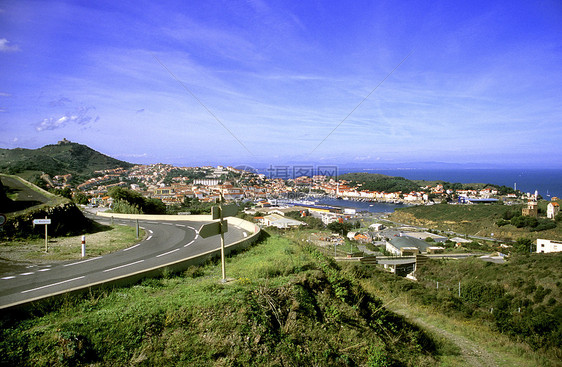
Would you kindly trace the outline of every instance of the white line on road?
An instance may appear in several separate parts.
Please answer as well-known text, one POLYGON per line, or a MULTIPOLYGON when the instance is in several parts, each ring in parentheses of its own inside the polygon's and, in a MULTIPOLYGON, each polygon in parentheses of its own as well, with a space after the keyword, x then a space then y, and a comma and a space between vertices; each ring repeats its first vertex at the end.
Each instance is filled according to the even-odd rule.
POLYGON ((186 247, 192 244, 195 240, 196 239, 193 240, 185 245, 183 246, 186 247))
POLYGON ((145 240, 147 241, 151 239, 152 237, 152 235, 151 235, 145 240))
POLYGON ((163 223, 161 224, 173 226, 175 224, 169 223, 163 223))
POLYGON ((37 271, 39 272, 43 272, 51 270, 52 269, 47 268, 45 269, 41 269, 37 271))
POLYGON ((179 250, 180 250, 179 247, 178 249, 172 250, 170 251, 156 256, 156 258, 170 254, 179 250))
POLYGON ((153 231, 149 229, 148 232, 151 234, 153 234, 153 231))
POLYGON ((23 293, 21 294, 34 291, 62 284, 76 280, 78 280, 83 278, 86 276, 81 276, 76 278, 75 278, 59 282, 51 284, 36 288, 20 292, 23 293))
POLYGON ((9 276, 1 278, 3 280, 7 280, 17 278, 14 276, 9 276))
POLYGON ((34 274, 34 272, 29 272, 25 273, 21 273, 20 275, 25 276, 34 274))
POLYGON ((132 249, 135 248, 141 244, 139 243, 135 245, 125 249, 122 251, 127 251, 132 249))
POLYGON ((176 224, 177 227, 186 227, 186 225, 180 224, 176 224))
POLYGON ((107 272, 119 269, 125 267, 137 264, 142 262, 145 260, 140 260, 135 262, 123 265, 113 268, 105 270, 102 272, 107 272))
POLYGON ((98 257, 93 258, 69 264, 64 265, 64 267, 71 266, 79 264, 84 263, 98 259, 102 258, 102 256, 98 256, 98 257))

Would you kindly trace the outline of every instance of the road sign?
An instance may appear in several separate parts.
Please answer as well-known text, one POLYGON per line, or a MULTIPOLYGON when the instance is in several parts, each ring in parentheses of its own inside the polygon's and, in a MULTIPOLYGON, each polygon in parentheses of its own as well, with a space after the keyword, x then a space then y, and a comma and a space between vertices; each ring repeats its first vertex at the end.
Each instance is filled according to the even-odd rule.
POLYGON ((33 222, 34 225, 46 225, 51 224, 51 219, 34 219, 33 222))
POLYGON ((0 214, 0 227, 1 227, 5 224, 7 219, 5 215, 4 214, 0 214))
POLYGON ((218 221, 217 222, 213 222, 202 225, 200 229, 199 230, 199 234, 202 238, 206 238, 220 234, 225 234, 228 230, 227 220, 223 220, 222 222, 218 221))
POLYGON ((212 218, 213 220, 221 218, 221 214, 222 214, 222 218, 227 217, 236 215, 238 211, 238 206, 234 204, 230 204, 232 205, 222 205, 222 208, 217 206, 212 207, 212 218))

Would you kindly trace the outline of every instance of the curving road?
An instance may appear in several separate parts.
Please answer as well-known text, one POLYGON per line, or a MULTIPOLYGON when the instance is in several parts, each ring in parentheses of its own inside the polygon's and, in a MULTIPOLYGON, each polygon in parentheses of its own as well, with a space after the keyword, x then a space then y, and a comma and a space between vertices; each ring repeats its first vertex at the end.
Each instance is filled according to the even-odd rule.
MULTIPOLYGON (((139 220, 139 225, 147 231, 147 237, 135 245, 120 251, 106 255, 77 261, 47 265, 39 265, 29 268, 24 273, 3 274, 0 280, 0 309, 10 307, 55 295, 115 280, 136 273, 163 266, 179 260, 199 255, 206 252, 220 248, 220 237, 216 236, 204 239, 198 235, 198 230, 204 222, 159 221, 139 220)), ((235 242, 245 237, 249 234, 242 229, 229 224, 229 228, 225 236, 225 245, 235 242)), ((135 225, 136 221, 121 219, 115 219, 113 223, 131 225, 135 225)), ((97 222, 106 223, 109 221, 96 218, 97 222)))

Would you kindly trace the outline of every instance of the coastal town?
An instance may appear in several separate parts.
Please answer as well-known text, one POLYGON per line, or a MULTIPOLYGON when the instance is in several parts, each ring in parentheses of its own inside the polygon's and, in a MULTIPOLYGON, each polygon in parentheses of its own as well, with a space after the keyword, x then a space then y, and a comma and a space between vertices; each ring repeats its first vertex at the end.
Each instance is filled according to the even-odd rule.
POLYGON ((422 186, 418 191, 402 192, 391 192, 364 190, 360 185, 344 180, 338 179, 337 175, 315 174, 304 175, 296 177, 289 174, 279 175, 279 168, 271 168, 265 173, 259 173, 254 169, 245 170, 228 166, 178 167, 168 164, 153 164, 149 165, 136 165, 129 169, 119 168, 95 172, 93 177, 72 187, 71 183, 72 175, 55 176, 47 181, 50 186, 57 188, 69 188, 87 195, 93 204, 101 205, 108 204, 107 191, 113 187, 124 187, 138 192, 146 197, 159 199, 166 205, 180 204, 186 198, 196 198, 202 202, 215 202, 221 195, 227 201, 241 200, 258 202, 271 199, 297 199, 307 196, 326 196, 346 200, 352 200, 420 205, 436 203, 453 198, 462 203, 469 202, 492 202, 498 200, 536 199, 536 194, 515 192, 501 193, 496 187, 487 187, 479 189, 456 189, 446 188, 441 184, 422 186))

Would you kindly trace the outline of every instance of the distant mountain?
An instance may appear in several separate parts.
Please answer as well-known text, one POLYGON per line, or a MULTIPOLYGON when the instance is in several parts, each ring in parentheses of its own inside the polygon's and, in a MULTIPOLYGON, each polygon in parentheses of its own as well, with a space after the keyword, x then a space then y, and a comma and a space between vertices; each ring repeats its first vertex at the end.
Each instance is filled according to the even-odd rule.
POLYGON ((121 167, 128 168, 134 165, 124 161, 118 160, 98 152, 84 145, 74 143, 64 139, 56 144, 48 145, 38 149, 25 149, 21 148, 9 149, 0 149, 0 173, 15 174, 21 173, 25 171, 37 171, 46 173, 52 176, 64 174, 86 175, 98 170, 111 169, 121 167))

